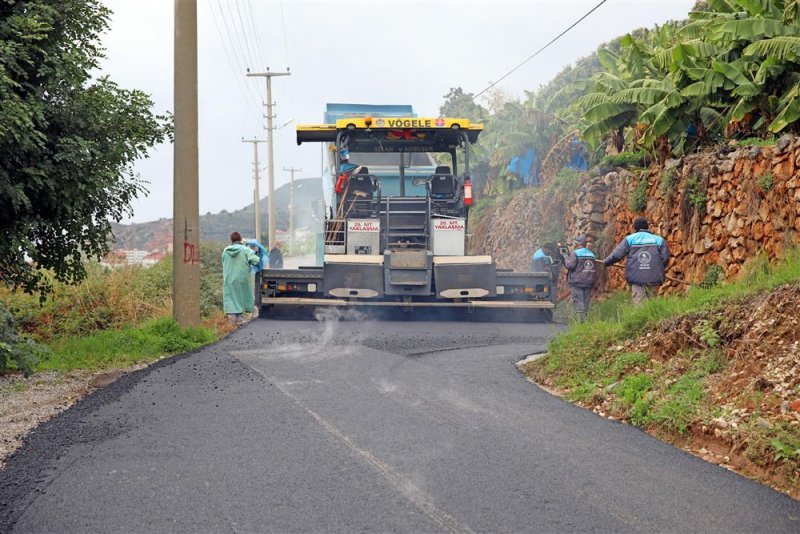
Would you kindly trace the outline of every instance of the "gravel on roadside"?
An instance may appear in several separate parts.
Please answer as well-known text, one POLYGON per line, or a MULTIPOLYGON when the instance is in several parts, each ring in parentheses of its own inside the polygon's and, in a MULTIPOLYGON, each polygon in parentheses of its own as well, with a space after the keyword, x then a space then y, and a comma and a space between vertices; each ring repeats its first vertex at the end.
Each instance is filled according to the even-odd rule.
POLYGON ((57 372, 53 371, 37 373, 27 378, 20 374, 0 375, 0 470, 5 464, 6 458, 22 445, 26 435, 37 426, 65 410, 94 390, 106 386, 124 374, 146 367, 145 363, 117 370, 57 372))

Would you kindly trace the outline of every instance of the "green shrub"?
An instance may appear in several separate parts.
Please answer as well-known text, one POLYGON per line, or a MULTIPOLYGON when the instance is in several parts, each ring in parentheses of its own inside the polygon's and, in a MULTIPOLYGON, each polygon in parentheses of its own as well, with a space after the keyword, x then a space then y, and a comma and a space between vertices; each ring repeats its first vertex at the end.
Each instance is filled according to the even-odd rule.
POLYGON ((757 184, 760 189, 765 192, 772 190, 774 186, 774 181, 772 173, 768 172, 762 176, 757 179, 757 184))
MULTIPOLYGON (((52 281, 53 291, 44 302, 40 302, 38 296, 0 290, 0 303, 13 310, 17 326, 22 332, 31 336, 34 340, 45 343, 66 336, 86 335, 99 331, 135 326, 154 318, 170 316, 172 312, 172 256, 168 257, 149 268, 138 266, 124 266, 111 269, 94 262, 86 262, 87 277, 80 284, 68 285, 52 281)), ((218 243, 201 243, 201 289, 200 300, 202 317, 211 317, 222 310, 222 272, 220 254, 225 245, 218 243)))
POLYGON ((669 201, 674 197, 675 191, 675 176, 676 172, 675 168, 663 171, 659 181, 659 188, 658 190, 660 195, 665 201, 669 201))
POLYGON ((701 182, 699 176, 693 175, 687 179, 685 193, 688 203, 702 213, 705 209, 707 201, 707 193, 701 182))
POLYGON ((653 377, 644 373, 637 373, 624 378, 614 389, 622 406, 628 410, 631 423, 637 426, 644 426, 648 424, 652 402, 649 393, 653 385, 653 377))
POLYGON ((605 156, 600 164, 601 167, 605 166, 626 168, 635 167, 646 167, 653 160, 645 150, 635 152, 622 152, 618 154, 605 156))
POLYGON ((693 327, 692 332, 696 335, 702 343, 711 348, 717 347, 721 341, 719 334, 714 327, 713 322, 710 320, 706 319, 701 321, 693 327))
POLYGON ((201 243, 201 275, 200 298, 201 316, 208 317, 218 312, 222 309, 223 303, 223 279, 221 259, 221 255, 222 251, 227 245, 223 243, 211 242, 201 243))
POLYGON ((0 305, 0 375, 10 370, 20 370, 28 377, 33 371, 41 356, 46 355, 46 347, 39 345, 27 338, 18 334, 15 320, 10 311, 0 305))
POLYGON ((710 266, 705 272, 703 281, 701 282, 700 286, 704 288, 711 288, 716 286, 723 282, 725 277, 725 273, 723 268, 719 265, 715 264, 710 266))
POLYGON ((648 190, 649 184, 646 173, 643 173, 635 189, 630 193, 629 200, 629 209, 635 213, 641 213, 646 209, 648 200, 648 190))
POLYGON ((762 147, 775 145, 777 142, 777 138, 773 137, 764 138, 756 137, 752 137, 741 140, 736 143, 740 146, 757 146, 762 147))
POLYGON ((578 189, 580 184, 580 177, 581 175, 579 171, 565 167, 560 170, 554 178, 552 183, 555 188, 563 191, 568 198, 572 197, 578 189))
POLYGON ((775 461, 791 461, 800 458, 800 443, 796 442, 792 443, 786 443, 779 438, 775 438, 769 443, 774 452, 775 461))

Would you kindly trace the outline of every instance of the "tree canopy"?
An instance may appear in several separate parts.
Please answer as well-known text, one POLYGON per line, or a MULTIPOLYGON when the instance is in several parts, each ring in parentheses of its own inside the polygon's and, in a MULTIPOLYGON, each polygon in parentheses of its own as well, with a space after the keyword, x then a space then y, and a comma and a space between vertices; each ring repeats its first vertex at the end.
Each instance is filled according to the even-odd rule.
POLYGON ((107 29, 110 12, 97 0, 0 0, 0 279, 7 284, 29 291, 46 291, 48 286, 44 272, 49 269, 59 281, 74 282, 85 277, 82 261, 85 256, 100 257, 109 251, 110 221, 118 221, 131 212, 131 201, 145 191, 143 180, 134 174, 132 164, 171 136, 171 117, 154 114, 151 97, 141 91, 122 89, 107 77, 95 77, 102 54, 99 37, 107 29))
POLYGON ((688 15, 688 21, 660 26, 640 37, 629 35, 623 37, 619 53, 603 49, 600 56, 606 69, 589 80, 590 92, 576 102, 574 108, 578 115, 584 138, 595 144, 602 142, 610 131, 626 132, 626 145, 636 144, 651 149, 660 144, 671 152, 680 154, 694 147, 719 141, 729 136, 766 135, 795 129, 800 113, 800 21, 796 16, 798 2, 794 0, 710 0, 688 15))
MULTIPOLYGON (((508 190, 516 178, 504 170, 510 158, 532 148, 544 158, 538 163, 544 167, 563 165, 569 158, 568 150, 579 145, 570 141, 579 138, 589 144, 596 159, 608 149, 615 151, 644 149, 661 156, 678 155, 732 138, 763 137, 800 130, 800 0, 709 0, 698 2, 686 20, 672 22, 649 29, 637 29, 600 47, 595 53, 565 68, 554 80, 535 91, 526 91, 525 98, 483 110, 486 129, 478 151, 489 165, 487 175, 505 183, 487 189, 498 191, 508 190)), ((456 88, 448 94, 445 108, 470 109, 473 97, 456 88)))

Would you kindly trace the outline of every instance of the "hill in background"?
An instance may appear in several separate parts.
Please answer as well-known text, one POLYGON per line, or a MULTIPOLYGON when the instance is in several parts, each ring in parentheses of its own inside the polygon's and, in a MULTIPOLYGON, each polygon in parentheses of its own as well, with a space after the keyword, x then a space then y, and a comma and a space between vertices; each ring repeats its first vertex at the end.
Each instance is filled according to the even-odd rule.
MULTIPOLYGON (((144 223, 122 224, 112 223, 116 249, 167 250, 172 242, 172 219, 164 218, 158 220, 144 223)), ((254 236, 254 203, 239 210, 231 211, 223 210, 215 215, 210 212, 200 216, 200 231, 201 241, 227 242, 231 232, 236 231, 247 237, 254 236)), ((295 229, 320 225, 318 221, 323 215, 322 183, 320 178, 295 179, 295 229)), ((290 185, 286 183, 275 190, 275 201, 278 230, 288 231, 289 225, 290 185)), ((262 235, 267 236, 269 218, 268 197, 263 197, 260 202, 262 235)))

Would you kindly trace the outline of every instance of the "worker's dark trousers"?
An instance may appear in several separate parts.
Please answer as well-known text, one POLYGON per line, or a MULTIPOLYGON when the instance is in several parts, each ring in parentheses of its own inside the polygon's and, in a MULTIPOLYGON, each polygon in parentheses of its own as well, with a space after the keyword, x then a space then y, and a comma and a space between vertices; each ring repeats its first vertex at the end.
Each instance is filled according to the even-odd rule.
POLYGON ((592 288, 570 286, 573 305, 580 321, 585 323, 587 314, 589 310, 590 302, 590 297, 592 288))
POLYGON ((650 298, 653 298, 658 295, 658 286, 631 285, 632 297, 634 305, 638 307, 646 300, 650 298))

